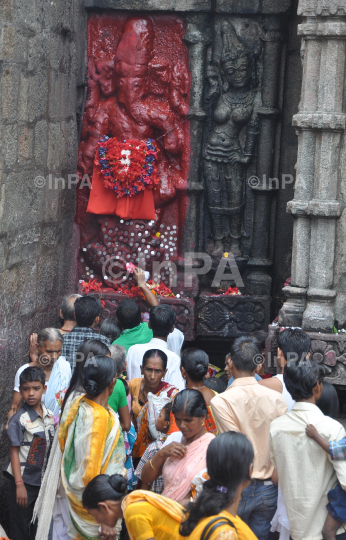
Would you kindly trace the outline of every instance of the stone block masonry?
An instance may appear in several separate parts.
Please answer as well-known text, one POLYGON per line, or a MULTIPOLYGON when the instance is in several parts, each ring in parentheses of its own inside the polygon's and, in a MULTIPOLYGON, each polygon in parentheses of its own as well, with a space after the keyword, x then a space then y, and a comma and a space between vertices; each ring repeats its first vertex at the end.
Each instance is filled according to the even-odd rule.
MULTIPOLYGON (((75 200, 74 186, 70 189, 48 183, 49 173, 54 178, 68 178, 68 174, 75 174, 78 143, 78 130, 76 118, 77 98, 83 88, 85 76, 85 11, 80 0, 43 0, 39 2, 27 2, 23 0, 4 0, 0 6, 0 353, 1 371, 0 394, 0 465, 2 469, 9 454, 5 427, 7 415, 12 396, 15 372, 28 358, 29 335, 46 326, 58 324, 57 306, 64 295, 76 290, 75 256, 78 244, 74 230, 75 200), (38 176, 42 182, 35 181, 38 176)), ((8 516, 6 482, 0 474, 0 521, 6 529, 8 516)))

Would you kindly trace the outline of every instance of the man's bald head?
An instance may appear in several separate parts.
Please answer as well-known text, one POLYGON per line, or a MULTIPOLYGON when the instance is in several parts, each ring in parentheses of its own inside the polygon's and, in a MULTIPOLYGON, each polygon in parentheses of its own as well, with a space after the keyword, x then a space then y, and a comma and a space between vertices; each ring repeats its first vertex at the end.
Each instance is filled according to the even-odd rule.
POLYGON ((71 294, 66 296, 65 296, 62 301, 61 308, 61 316, 64 321, 75 321, 75 309, 74 305, 77 298, 81 297, 81 295, 77 294, 71 294))

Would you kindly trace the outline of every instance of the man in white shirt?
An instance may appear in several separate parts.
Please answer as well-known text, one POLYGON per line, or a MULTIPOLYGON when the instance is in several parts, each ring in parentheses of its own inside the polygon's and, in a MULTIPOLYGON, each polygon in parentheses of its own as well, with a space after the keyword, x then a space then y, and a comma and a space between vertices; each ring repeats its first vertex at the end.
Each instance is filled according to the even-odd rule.
POLYGON ((176 316, 174 309, 169 304, 162 304, 151 308, 150 312, 149 327, 153 332, 153 338, 147 343, 134 345, 129 348, 127 358, 127 373, 129 381, 135 378, 141 377, 141 372, 140 367, 142 363, 144 353, 151 349, 158 349, 164 351, 168 358, 167 369, 167 373, 165 377, 165 381, 181 390, 185 388, 185 383, 180 370, 180 357, 175 353, 168 349, 167 340, 170 333, 173 332, 176 316))
MULTIPOLYGON (((296 402, 291 411, 272 421, 270 428, 270 437, 269 441, 271 460, 277 471, 287 512, 290 528, 290 533, 293 540, 319 540, 323 538, 322 531, 327 516, 328 492, 336 486, 339 481, 342 488, 346 490, 346 460, 332 461, 330 456, 313 440, 307 437, 305 430, 308 424, 313 424, 321 436, 328 441, 338 441, 346 436, 346 432, 340 423, 324 415, 316 404, 322 393, 324 372, 324 368, 305 357, 302 361, 294 362, 289 362, 285 368, 284 381, 288 391, 296 402)), ((342 540, 346 539, 345 524, 337 531, 337 539, 342 540)))
POLYGON ((181 356, 181 351, 184 340, 184 334, 179 329, 175 328, 174 328, 172 332, 168 335, 167 342, 167 346, 170 351, 175 352, 180 358, 181 356))

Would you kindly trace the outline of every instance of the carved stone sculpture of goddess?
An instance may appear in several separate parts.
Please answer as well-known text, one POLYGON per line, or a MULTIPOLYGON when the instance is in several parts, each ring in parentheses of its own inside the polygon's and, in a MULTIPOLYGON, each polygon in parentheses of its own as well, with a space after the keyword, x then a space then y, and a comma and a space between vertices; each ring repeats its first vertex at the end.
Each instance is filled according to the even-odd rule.
POLYGON ((213 255, 220 255, 225 251, 231 251, 235 257, 242 257, 241 238, 242 217, 245 204, 245 187, 246 169, 254 155, 258 130, 257 109, 261 101, 256 90, 258 83, 256 73, 256 61, 260 54, 261 47, 258 41, 253 47, 246 46, 239 40, 233 27, 227 20, 222 20, 217 27, 213 53, 212 62, 208 67, 207 78, 209 85, 207 92, 207 98, 211 103, 216 101, 213 114, 213 127, 204 149, 204 172, 214 245, 213 255), (241 131, 247 126, 245 144, 243 148, 240 141, 241 131))

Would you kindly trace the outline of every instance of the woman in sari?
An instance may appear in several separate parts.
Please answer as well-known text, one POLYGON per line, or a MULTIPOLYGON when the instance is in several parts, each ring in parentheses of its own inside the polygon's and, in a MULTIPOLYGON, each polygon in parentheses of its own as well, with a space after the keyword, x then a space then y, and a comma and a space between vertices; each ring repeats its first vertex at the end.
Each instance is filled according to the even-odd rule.
POLYGON ((203 482, 206 466, 206 453, 210 442, 214 439, 214 435, 205 431, 204 423, 208 412, 204 398, 201 392, 191 389, 187 389, 178 393, 174 400, 172 410, 177 425, 181 433, 175 433, 168 437, 166 442, 162 449, 158 451, 150 461, 144 465, 142 472, 142 481, 149 485, 162 474, 164 483, 164 488, 162 495, 176 501, 182 501, 194 495, 196 487, 203 482))
POLYGON ((163 381, 165 375, 167 370, 167 356, 163 351, 152 349, 145 352, 142 362, 141 371, 143 378, 132 379, 129 383, 130 392, 132 397, 132 411, 137 431, 137 439, 133 451, 133 455, 134 459, 140 459, 148 446, 153 440, 150 435, 148 421, 148 393, 150 392, 157 396, 164 395, 172 400, 177 394, 179 390, 173 386, 163 381))
MULTIPOLYGON (((99 540, 99 528, 94 518, 85 511, 82 504, 82 496, 85 488, 92 479, 100 474, 126 473, 124 466, 126 460, 123 436, 117 415, 108 405, 108 399, 112 393, 116 382, 116 363, 107 356, 97 356, 88 360, 83 370, 83 386, 86 394, 73 400, 65 407, 61 422, 59 433, 59 441, 63 455, 61 467, 62 482, 67 496, 71 523, 69 534, 72 540, 99 540)), ((116 540, 116 532, 103 524, 100 536, 106 540, 116 540)))
MULTIPOLYGON (((71 540, 67 532, 70 521, 67 500, 61 481, 61 468, 62 454, 60 448, 58 434, 57 430, 53 443, 48 463, 39 494, 35 504, 33 520, 38 518, 38 524, 36 536, 36 540, 47 540, 49 533, 51 521, 51 517, 53 514, 53 536, 52 540, 71 540)), ((97 339, 84 341, 78 349, 76 358, 78 359, 69 385, 59 392, 56 397, 62 416, 65 406, 73 399, 84 394, 83 383, 83 371, 86 361, 91 359, 95 356, 107 356, 110 354, 107 346, 97 339)))
POLYGON ((125 517, 126 524, 131 540, 175 540, 180 539, 179 530, 180 523, 184 518, 184 508, 179 504, 154 493, 141 490, 135 491, 131 494, 126 496, 127 484, 124 478, 119 475, 110 476, 100 475, 92 480, 84 491, 82 500, 84 508, 94 517, 99 524, 107 524, 111 529, 121 517, 125 517), (138 523, 136 526, 137 516, 138 523))
POLYGON ((196 348, 188 348, 183 351, 181 359, 181 370, 183 378, 186 380, 186 387, 200 391, 202 393, 207 405, 208 413, 205 422, 206 431, 210 432, 217 436, 218 433, 216 425, 210 406, 210 401, 218 393, 204 385, 204 379, 208 372, 209 358, 205 352, 196 348))
POLYGON ((257 540, 256 536, 244 522, 236 515, 243 490, 250 484, 253 467, 254 453, 251 442, 243 434, 231 431, 222 434, 214 439, 208 448, 207 455, 207 467, 209 478, 204 484, 202 491, 194 502, 188 504, 186 512, 187 518, 180 526, 180 536, 193 540, 204 540, 210 532, 209 540, 257 540))
POLYGON ((99 523, 106 523, 111 527, 124 515, 128 532, 131 540, 197 540, 203 538, 203 531, 209 532, 212 526, 217 525, 210 536, 210 540, 257 540, 251 529, 236 515, 242 491, 249 485, 254 455, 251 443, 241 433, 227 432, 214 439, 207 449, 207 463, 210 479, 204 483, 203 490, 196 501, 189 504, 187 511, 178 503, 154 493, 138 490, 126 496, 126 485, 120 476, 109 477, 105 475, 99 476, 90 482, 83 494, 83 505, 95 518, 99 523))

